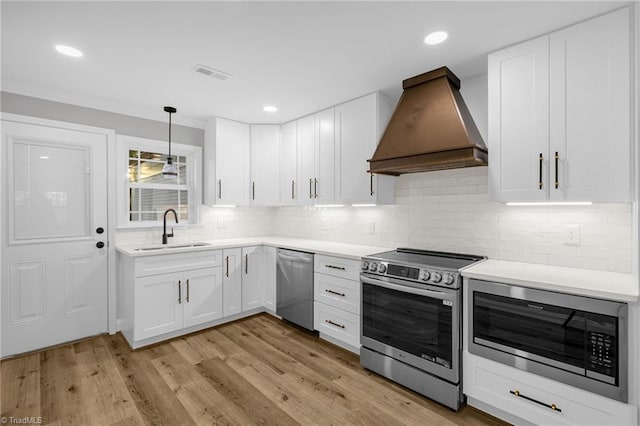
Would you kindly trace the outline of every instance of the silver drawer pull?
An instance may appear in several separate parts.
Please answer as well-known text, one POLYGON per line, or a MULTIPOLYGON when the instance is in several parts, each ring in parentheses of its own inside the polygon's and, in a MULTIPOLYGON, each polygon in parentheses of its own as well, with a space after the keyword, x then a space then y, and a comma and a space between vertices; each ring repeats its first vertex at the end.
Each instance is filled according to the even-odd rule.
POLYGON ((340 270, 346 270, 346 268, 345 267, 341 267, 327 264, 326 263, 325 267, 328 268, 340 270))
POLYGON ((563 411, 559 408, 558 408, 556 404, 548 404, 537 400, 527 396, 521 394, 519 390, 510 390, 509 392, 515 396, 532 402, 550 409, 553 411, 561 412, 563 411))
POLYGON ((345 328, 345 326, 334 322, 330 320, 325 320, 325 322, 332 325, 340 328, 343 329, 345 328))
POLYGON ((340 293, 332 290, 326 289, 325 288, 325 292, 341 296, 341 297, 345 297, 346 295, 344 293, 340 293))

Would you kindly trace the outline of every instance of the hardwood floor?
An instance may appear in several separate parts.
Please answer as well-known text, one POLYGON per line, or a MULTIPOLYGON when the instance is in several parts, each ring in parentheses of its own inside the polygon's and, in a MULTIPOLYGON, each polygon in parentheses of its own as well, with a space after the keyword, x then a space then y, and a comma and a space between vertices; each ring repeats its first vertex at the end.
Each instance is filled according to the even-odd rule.
POLYGON ((1 364, 1 416, 14 418, 41 417, 44 424, 61 425, 231 425, 311 425, 500 425, 505 424, 468 406, 456 413, 360 367, 358 357, 266 314, 255 316, 132 352, 121 335, 97 337, 89 340, 5 361, 1 364))

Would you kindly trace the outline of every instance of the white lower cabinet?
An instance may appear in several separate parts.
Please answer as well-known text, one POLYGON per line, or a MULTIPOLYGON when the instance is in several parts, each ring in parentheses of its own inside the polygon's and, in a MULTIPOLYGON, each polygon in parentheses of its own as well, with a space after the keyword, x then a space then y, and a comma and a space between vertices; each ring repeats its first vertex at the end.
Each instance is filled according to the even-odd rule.
POLYGON ((201 324, 222 318, 223 313, 222 298, 223 287, 222 280, 222 269, 219 267, 186 272, 185 271, 184 276, 185 281, 182 285, 183 327, 189 327, 201 324))
POLYGON ((465 351, 463 355, 464 391, 468 398, 468 404, 517 424, 562 425, 637 425, 637 411, 635 406, 619 402, 499 363, 469 353, 465 351))
POLYGON ((324 255, 315 255, 314 260, 314 328, 320 332, 320 336, 329 340, 351 351, 358 353, 360 346, 360 284, 359 279, 360 261, 324 255))
POLYGON ((277 294, 276 275, 277 277, 276 258, 277 250, 275 247, 263 246, 263 258, 264 298, 263 305, 265 309, 271 313, 276 313, 277 294))
POLYGON ((263 271, 263 255, 262 246, 242 247, 242 260, 243 264, 242 277, 242 310, 243 312, 259 308, 263 306, 264 296, 265 291, 262 271, 263 271))
POLYGON ((223 249, 223 314, 225 317, 242 312, 242 248, 223 249))

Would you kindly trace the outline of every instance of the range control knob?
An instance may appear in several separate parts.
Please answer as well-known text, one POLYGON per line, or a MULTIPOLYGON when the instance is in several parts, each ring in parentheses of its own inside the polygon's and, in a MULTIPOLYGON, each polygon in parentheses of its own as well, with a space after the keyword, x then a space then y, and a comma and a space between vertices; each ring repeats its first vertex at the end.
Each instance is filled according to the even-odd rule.
POLYGON ((432 281, 436 283, 440 282, 442 279, 442 275, 440 273, 436 272, 432 274, 432 281))
POLYGON ((446 274, 444 278, 444 283, 447 285, 451 285, 454 281, 454 277, 450 274, 446 274))
POLYGON ((369 270, 373 272, 375 272, 377 269, 378 264, 377 266, 377 264, 372 262, 372 263, 369 264, 369 270))
POLYGON ((363 261, 362 264, 362 270, 367 270, 369 266, 369 262, 367 261, 363 261))
POLYGON ((382 264, 380 264, 378 268, 378 272, 382 273, 386 273, 385 272, 387 269, 386 265, 382 264))
POLYGON ((420 279, 424 281, 428 281, 430 277, 430 273, 427 271, 422 271, 421 276, 420 274, 420 279))

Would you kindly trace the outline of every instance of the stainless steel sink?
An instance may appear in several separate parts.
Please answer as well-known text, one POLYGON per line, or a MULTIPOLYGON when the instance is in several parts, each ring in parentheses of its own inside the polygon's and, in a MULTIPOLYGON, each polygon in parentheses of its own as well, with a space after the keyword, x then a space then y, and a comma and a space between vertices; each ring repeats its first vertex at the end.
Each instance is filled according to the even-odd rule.
POLYGON ((155 245, 154 246, 134 248, 133 251, 147 251, 170 250, 179 249, 192 248, 203 247, 211 245, 209 243, 201 242, 192 243, 175 245, 163 245, 159 246, 155 245))

